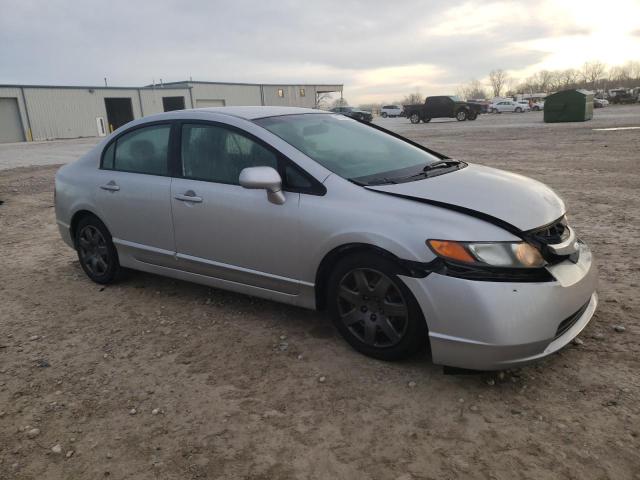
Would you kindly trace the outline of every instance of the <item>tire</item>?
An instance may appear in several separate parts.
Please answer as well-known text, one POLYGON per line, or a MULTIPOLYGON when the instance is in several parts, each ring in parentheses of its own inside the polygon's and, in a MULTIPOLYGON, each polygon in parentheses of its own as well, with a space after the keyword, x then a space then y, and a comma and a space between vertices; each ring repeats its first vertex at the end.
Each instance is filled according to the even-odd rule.
POLYGON ((96 216, 86 216, 80 220, 75 230, 74 241, 81 266, 87 276, 93 281, 99 284, 108 284, 112 283, 117 279, 121 269, 119 262, 117 251, 112 241, 112 237, 105 225, 96 216))
POLYGON ((427 326, 419 305, 410 291, 398 277, 399 269, 391 259, 368 253, 359 253, 344 258, 337 263, 329 279, 327 295, 328 310, 334 324, 345 340, 357 351, 373 358, 390 361, 408 358, 426 347, 428 343, 427 326))
POLYGON ((535 106, 531 109, 534 111, 538 111, 541 109, 537 106, 535 106))
POLYGON ((515 110, 516 113, 521 113, 523 112, 522 108, 518 107, 516 107, 515 110))
POLYGON ((471 111, 469 114, 468 119, 469 121, 473 121, 477 119, 478 115, 478 113, 474 111, 471 111))
POLYGON ((410 117, 410 122, 413 124, 418 124, 420 121, 420 117, 418 113, 412 113, 410 117))
POLYGON ((459 121, 463 121, 467 120, 468 114, 468 113, 466 110, 462 109, 456 113, 456 119, 459 121))
POLYGON ((381 118, 387 118, 388 116, 387 112, 382 112, 381 116, 383 117, 381 118))
POLYGON ((429 123, 431 120, 431 118, 424 118, 423 121, 425 123, 429 123))

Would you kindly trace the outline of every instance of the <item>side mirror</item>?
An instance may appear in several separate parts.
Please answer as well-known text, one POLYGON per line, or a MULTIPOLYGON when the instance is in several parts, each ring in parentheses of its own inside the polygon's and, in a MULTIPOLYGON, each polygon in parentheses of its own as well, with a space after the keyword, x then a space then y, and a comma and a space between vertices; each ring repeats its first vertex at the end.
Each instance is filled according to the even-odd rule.
POLYGON ((274 168, 263 166, 261 167, 251 167, 243 169, 240 173, 239 182, 242 187, 249 189, 265 189, 267 192, 267 197, 270 202, 279 205, 284 204, 286 199, 282 189, 282 180, 279 174, 274 168))

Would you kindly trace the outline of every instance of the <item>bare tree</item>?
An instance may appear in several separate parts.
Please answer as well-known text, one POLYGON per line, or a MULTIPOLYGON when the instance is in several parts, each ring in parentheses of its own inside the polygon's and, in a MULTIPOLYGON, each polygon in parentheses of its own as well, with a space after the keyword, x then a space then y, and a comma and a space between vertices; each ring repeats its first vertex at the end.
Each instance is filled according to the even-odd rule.
POLYGON ((337 107, 348 106, 348 102, 345 98, 341 97, 332 102, 331 106, 332 108, 337 107))
POLYGON ((319 109, 324 109, 328 107, 328 104, 332 97, 331 93, 317 93, 316 95, 315 106, 314 108, 319 109))
POLYGON ((603 75, 606 69, 606 65, 600 61, 594 60, 595 61, 586 62, 582 67, 581 73, 582 77, 587 84, 591 84, 594 88, 596 83, 603 75))
POLYGON ((573 87, 577 84, 580 73, 575 69, 570 68, 559 72, 559 87, 564 88, 569 88, 573 87))
POLYGON ((465 99, 483 99, 487 98, 487 93, 483 85, 477 79, 473 79, 468 83, 460 86, 457 90, 457 95, 465 99))
POLYGON ((410 94, 404 97, 403 101, 402 102, 403 105, 408 105, 419 104, 424 103, 424 97, 420 94, 419 90, 416 90, 416 92, 410 94))
POLYGON ((501 69, 496 70, 492 70, 489 75, 489 78, 493 92, 494 97, 500 97, 503 89, 506 85, 508 77, 506 72, 501 69))
POLYGON ((554 80, 554 74, 550 71, 546 70, 542 70, 536 75, 537 79, 536 85, 539 92, 543 93, 547 93, 550 89, 551 85, 554 80))

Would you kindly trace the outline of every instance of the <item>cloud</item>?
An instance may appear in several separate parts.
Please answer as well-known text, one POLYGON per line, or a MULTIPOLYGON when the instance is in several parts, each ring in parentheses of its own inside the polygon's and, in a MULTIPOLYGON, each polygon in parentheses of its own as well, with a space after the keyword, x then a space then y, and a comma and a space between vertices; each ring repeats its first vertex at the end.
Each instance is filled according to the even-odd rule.
POLYGON ((217 1, 208 0, 139 2, 118 0, 99 2, 72 0, 23 0, 3 5, 3 14, 0 18, 0 83, 19 83, 100 84, 106 75, 111 85, 144 85, 154 80, 174 81, 189 78, 218 81, 265 82, 345 83, 345 95, 355 102, 397 98, 418 88, 425 94, 452 93, 457 85, 472 78, 484 78, 492 68, 502 68, 515 72, 524 72, 554 56, 554 39, 592 37, 594 25, 577 17, 574 22, 564 1, 480 1, 446 0, 392 2, 386 1, 327 0, 313 5, 290 0, 274 3, 255 0, 217 1))

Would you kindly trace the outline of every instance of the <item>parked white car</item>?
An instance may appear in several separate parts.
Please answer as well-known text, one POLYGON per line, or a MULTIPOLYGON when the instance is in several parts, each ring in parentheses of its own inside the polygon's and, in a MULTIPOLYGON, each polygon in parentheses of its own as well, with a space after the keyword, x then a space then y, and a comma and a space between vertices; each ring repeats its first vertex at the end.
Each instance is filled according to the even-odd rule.
POLYGON ((530 110, 528 104, 523 104, 510 100, 501 100, 501 101, 490 104, 489 112, 493 113, 514 112, 519 113, 530 110))
POLYGON ((536 102, 531 106, 531 110, 535 111, 539 111, 544 110, 544 105, 545 101, 543 100, 541 100, 536 102))
POLYGON ((381 115, 383 118, 392 117, 396 117, 401 116, 401 115, 403 111, 403 107, 399 105, 386 105, 381 107, 381 115))

